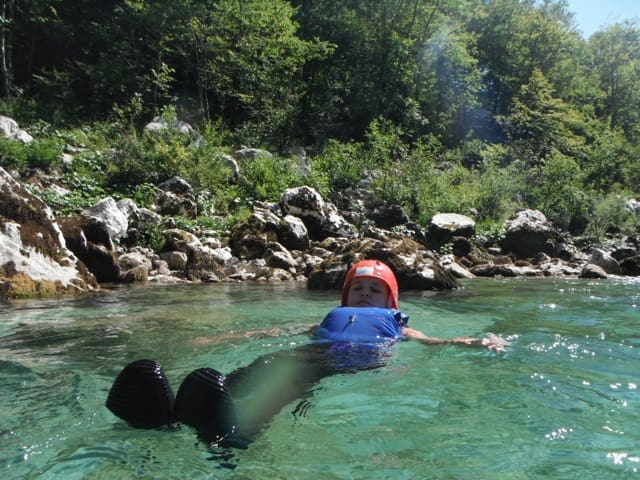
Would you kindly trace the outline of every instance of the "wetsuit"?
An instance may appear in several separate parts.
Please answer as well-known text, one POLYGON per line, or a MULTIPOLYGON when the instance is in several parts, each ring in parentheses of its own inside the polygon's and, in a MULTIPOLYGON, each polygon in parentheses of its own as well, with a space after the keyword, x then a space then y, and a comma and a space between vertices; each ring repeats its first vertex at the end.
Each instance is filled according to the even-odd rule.
POLYGON ((304 396, 323 378, 331 375, 378 368, 386 364, 390 346, 402 337, 402 327, 407 324, 408 317, 396 309, 337 307, 330 311, 313 334, 313 342, 293 349, 263 355, 247 366, 239 369, 225 377, 215 370, 205 368, 194 371, 183 381, 174 402, 173 393, 158 363, 150 360, 136 361, 126 367, 113 384, 106 406, 115 414, 137 427, 151 428, 175 421, 194 426, 204 440, 217 442, 221 439, 229 439, 234 446, 248 445, 265 424, 287 404, 304 396))
POLYGON ((249 365, 229 374, 226 379, 232 396, 236 402, 240 431, 252 437, 260 427, 287 404, 302 397, 323 378, 331 375, 380 368, 386 364, 389 354, 389 347, 396 341, 402 338, 402 328, 409 318, 396 309, 338 307, 330 311, 313 334, 313 343, 289 350, 280 351, 261 356, 249 365))

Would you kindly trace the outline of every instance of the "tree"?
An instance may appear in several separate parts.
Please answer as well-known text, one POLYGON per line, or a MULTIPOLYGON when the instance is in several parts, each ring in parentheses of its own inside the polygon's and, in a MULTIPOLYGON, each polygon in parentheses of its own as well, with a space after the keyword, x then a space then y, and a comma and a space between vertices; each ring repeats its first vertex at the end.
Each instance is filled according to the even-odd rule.
POLYGON ((545 0, 540 4, 534 0, 517 1, 513 0, 493 0, 483 3, 477 16, 470 21, 468 28, 476 37, 477 56, 480 69, 484 72, 485 94, 484 101, 493 115, 504 115, 511 109, 514 96, 519 92, 521 86, 528 82, 535 69, 540 70, 551 83, 562 98, 576 75, 576 66, 572 59, 580 45, 579 37, 575 30, 572 17, 567 10, 567 2, 563 0, 559 1, 545 0))
POLYGON ((306 65, 307 92, 304 123, 309 130, 318 125, 316 137, 330 137, 360 140, 373 120, 380 117, 400 125, 408 133, 417 136, 435 131, 446 131, 460 111, 456 105, 467 100, 467 86, 474 83, 466 77, 475 70, 471 56, 465 51, 467 45, 465 36, 453 20, 459 14, 463 17, 470 16, 477 1, 463 3, 452 0, 384 0, 379 2, 314 0, 295 3, 299 6, 298 17, 302 26, 304 38, 321 38, 336 46, 335 54, 320 62, 316 61, 306 65), (446 84, 449 88, 439 96, 437 88, 446 84), (438 66, 443 76, 438 77, 433 71, 438 66), (456 44, 449 46, 444 44, 449 37, 456 44), (438 37, 441 28, 446 32, 438 37))
POLYGON ((628 21, 622 24, 616 24, 600 32, 595 33, 589 40, 589 49, 592 55, 592 68, 597 72, 600 88, 604 95, 604 100, 599 114, 607 119, 612 129, 621 128, 630 140, 636 141, 640 140, 640 30, 634 22, 628 21))
POLYGON ((12 69, 12 59, 11 52, 12 48, 11 33, 11 26, 15 13, 15 6, 13 0, 2 0, 0 7, 0 64, 1 86, 0 95, 5 98, 9 96, 11 92, 12 78, 13 74, 12 69))
POLYGON ((321 55, 326 49, 326 44, 314 40, 304 41, 297 37, 298 25, 293 21, 294 11, 290 4, 283 0, 270 1, 258 0, 223 0, 219 1, 190 2, 189 16, 174 34, 176 48, 195 80, 198 87, 203 108, 207 117, 222 115, 233 125, 253 128, 259 135, 275 138, 277 133, 286 136, 301 94, 301 73, 303 64, 309 59, 321 55))
POLYGON ((535 166, 556 150, 565 155, 579 158, 585 154, 582 150, 584 141, 575 131, 580 129, 584 121, 581 114, 558 98, 554 96, 553 87, 540 70, 534 69, 529 82, 521 87, 519 92, 514 100, 512 110, 509 115, 500 118, 504 126, 508 144, 517 152, 516 156, 521 158, 531 166, 535 166))

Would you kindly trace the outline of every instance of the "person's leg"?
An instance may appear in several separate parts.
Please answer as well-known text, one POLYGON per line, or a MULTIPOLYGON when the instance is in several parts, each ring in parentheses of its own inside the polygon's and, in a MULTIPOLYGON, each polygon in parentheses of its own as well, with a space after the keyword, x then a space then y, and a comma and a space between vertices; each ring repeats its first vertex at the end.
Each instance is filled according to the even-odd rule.
POLYGON ((386 363, 386 354, 377 349, 362 350, 348 344, 310 344, 293 349, 264 355, 245 367, 238 369, 226 377, 213 369, 204 368, 195 370, 185 378, 174 401, 173 393, 159 363, 149 360, 139 360, 128 365, 115 380, 107 400, 107 407, 116 415, 135 427, 144 428, 154 428, 177 421, 195 428, 202 439, 208 443, 224 444, 237 447, 246 447, 257 435, 268 421, 289 403, 304 396, 323 378, 330 375, 380 367, 386 363))
POLYGON ((195 428, 201 439, 207 443, 221 443, 236 431, 237 421, 233 401, 229 392, 224 375, 210 368, 200 368, 192 372, 184 379, 177 393, 175 405, 175 420, 195 428))
POLYGON ((336 373, 328 363, 326 353, 329 346, 321 344, 311 344, 292 349, 263 355, 247 366, 236 370, 226 377, 227 385, 236 405, 238 433, 248 442, 252 441, 269 421, 288 404, 303 397, 324 377, 336 373))
MULTIPOLYGON (((167 378, 159 363, 153 360, 142 359, 132 362, 125 367, 116 378, 107 397, 106 405, 109 410, 135 428, 157 428, 176 422, 180 422, 195 428, 205 443, 219 443, 235 431, 236 420, 232 400, 227 389, 224 376, 213 369, 203 368, 191 372, 183 381, 175 398, 167 378)), ((244 442, 236 440, 231 445, 242 447, 244 442)))
POLYGON ((106 403, 107 408, 117 416, 136 428, 156 428, 173 422, 174 400, 174 394, 162 369, 156 361, 143 359, 132 362, 123 369, 114 382, 110 390, 106 403))

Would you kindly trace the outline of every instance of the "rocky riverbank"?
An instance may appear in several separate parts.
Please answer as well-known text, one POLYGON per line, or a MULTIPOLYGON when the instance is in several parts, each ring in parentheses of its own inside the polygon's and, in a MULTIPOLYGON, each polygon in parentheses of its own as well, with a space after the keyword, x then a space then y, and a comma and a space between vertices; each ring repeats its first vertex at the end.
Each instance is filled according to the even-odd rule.
MULTIPOLYGON (((367 179, 326 199, 309 186, 287 189, 276 203, 254 202, 251 216, 228 231, 186 231, 177 227, 176 218, 197 218, 197 192, 182 178, 174 177, 156 187, 153 208, 141 208, 131 199, 104 198, 82 213, 73 217, 55 218, 50 208, 26 188, 26 184, 38 191, 53 187, 63 195, 70 192, 58 183, 57 173, 47 175, 40 171, 8 172, 0 167, 0 300, 21 297, 48 296, 95 291, 108 283, 305 282, 311 288, 339 288, 351 263, 364 258, 377 258, 389 264, 397 275, 400 289, 456 289, 460 278, 536 276, 564 276, 606 278, 610 275, 640 276, 640 232, 627 236, 614 236, 597 248, 589 240, 572 238, 554 228, 541 211, 522 210, 506 221, 499 239, 477 235, 474 218, 453 213, 436 214, 425 228, 413 223, 400 206, 383 204, 370 193, 373 189, 367 179), (161 234, 163 247, 157 252, 143 246, 144 232, 151 230, 161 234)), ((234 182, 243 181, 237 159, 247 160, 271 153, 244 147, 226 157, 234 182)), ((0 135, 27 144, 34 139, 11 119, 0 115, 0 135)), ((154 135, 172 128, 191 138, 198 134, 184 121, 172 126, 157 118, 145 128, 154 135)), ((640 212, 640 204, 636 201, 628 207, 640 212)))
POLYGON ((504 223, 504 237, 494 242, 476 234, 474 219, 457 214, 438 214, 425 229, 411 222, 399 206, 378 204, 369 195, 366 181, 328 200, 307 186, 285 190, 276 203, 254 202, 251 217, 222 234, 211 231, 188 232, 175 227, 174 215, 193 215, 195 193, 188 183, 176 177, 158 186, 154 209, 139 208, 133 200, 105 198, 79 216, 56 219, 47 205, 28 191, 22 183, 0 168, 0 298, 46 296, 99 290, 101 284, 120 282, 181 283, 190 282, 305 282, 311 288, 339 288, 349 265, 361 258, 376 258, 389 263, 397 274, 401 289, 456 289, 460 279, 481 276, 565 276, 605 278, 610 275, 640 276, 640 233, 625 237, 612 238, 609 246, 596 249, 556 231, 540 211, 522 210, 504 223), (140 246, 137 240, 141 231, 150 226, 160 229, 164 238, 164 246, 159 253, 140 246))

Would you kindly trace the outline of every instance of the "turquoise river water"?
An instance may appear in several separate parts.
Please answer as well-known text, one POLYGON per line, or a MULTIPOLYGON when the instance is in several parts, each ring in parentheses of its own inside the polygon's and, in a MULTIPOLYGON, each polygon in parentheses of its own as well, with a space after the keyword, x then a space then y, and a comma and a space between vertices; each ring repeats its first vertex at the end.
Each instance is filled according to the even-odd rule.
POLYGON ((338 292, 307 291, 304 285, 235 285, 225 284, 120 288, 85 297, 0 304, 0 476, 4 479, 316 479, 613 479, 640 478, 640 281, 622 280, 592 281, 572 279, 478 279, 465 282, 460 290, 445 292, 401 292, 401 309, 411 317, 409 325, 437 337, 494 332, 510 340, 507 353, 497 355, 480 349, 401 342, 393 347, 389 364, 379 369, 328 377, 320 381, 302 404, 297 401, 285 406, 246 450, 210 451, 187 426, 153 430, 132 429, 103 407, 111 383, 125 363, 138 358, 158 359, 174 387, 193 369, 206 366, 228 373, 265 353, 309 343, 309 337, 294 327, 316 322, 337 302, 338 292), (271 327, 292 327, 285 335, 244 338, 244 332, 271 327), (204 345, 193 341, 202 336, 220 336, 218 341, 204 345))

